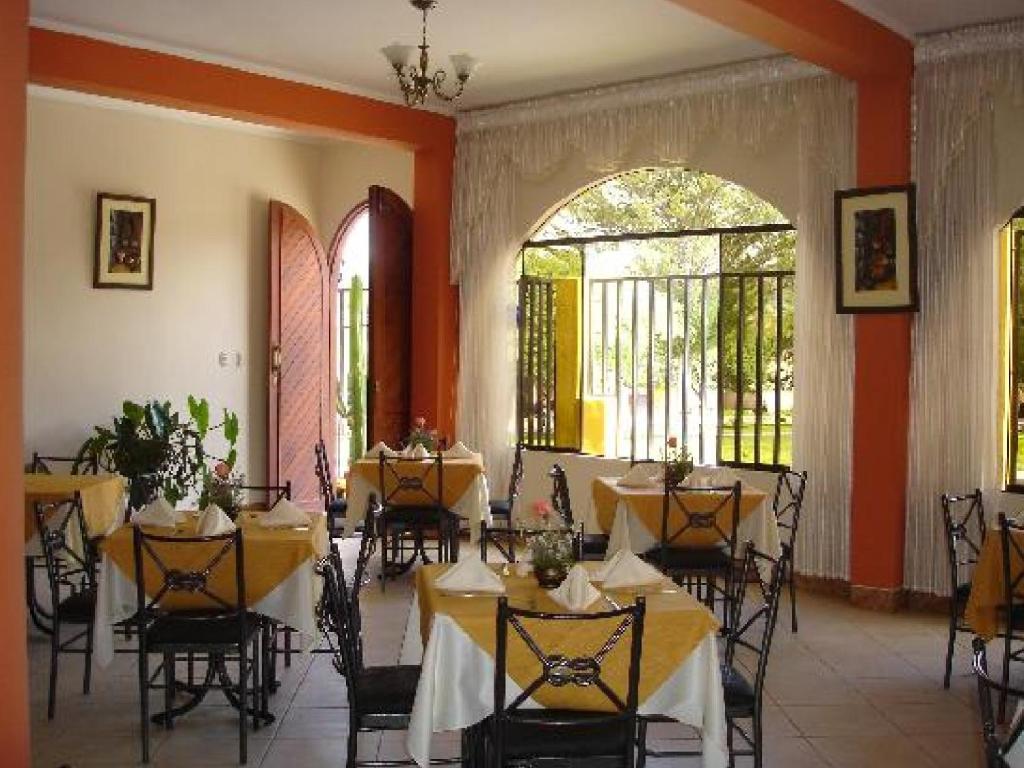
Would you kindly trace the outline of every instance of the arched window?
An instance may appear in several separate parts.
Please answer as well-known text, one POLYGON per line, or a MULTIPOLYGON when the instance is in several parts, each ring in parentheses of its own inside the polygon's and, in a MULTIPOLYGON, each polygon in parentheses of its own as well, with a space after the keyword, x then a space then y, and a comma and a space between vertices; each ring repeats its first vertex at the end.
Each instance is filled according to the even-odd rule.
POLYGON ((743 187, 710 174, 679 168, 637 170, 615 176, 586 189, 554 212, 523 247, 520 255, 517 424, 520 438, 526 445, 571 448, 595 454, 636 459, 663 458, 670 437, 685 445, 696 462, 757 466, 789 464, 792 454, 794 276, 796 230, 776 208, 743 187))

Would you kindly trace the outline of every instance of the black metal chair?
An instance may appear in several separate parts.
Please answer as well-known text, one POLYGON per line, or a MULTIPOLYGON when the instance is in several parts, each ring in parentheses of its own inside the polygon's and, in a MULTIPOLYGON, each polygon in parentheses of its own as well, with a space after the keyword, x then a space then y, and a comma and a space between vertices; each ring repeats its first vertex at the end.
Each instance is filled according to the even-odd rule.
POLYGON ((958 632, 973 634, 973 630, 966 624, 964 614, 970 596, 972 570, 977 562, 986 533, 985 515, 981 490, 976 488, 972 493, 960 495, 942 494, 941 503, 950 575, 950 593, 948 638, 943 685, 947 690, 950 685, 955 639, 958 632))
POLYGON ((523 475, 523 455, 524 447, 523 443, 518 442, 515 447, 514 457, 510 477, 507 496, 502 499, 493 499, 488 502, 492 519, 497 518, 504 521, 510 527, 515 504, 519 494, 519 490, 523 475))
POLYGON ((36 503, 33 511, 47 578, 51 607, 49 620, 50 650, 50 669, 47 717, 52 720, 55 715, 59 654, 84 654, 83 694, 90 693, 94 619, 96 600, 96 570, 91 548, 86 546, 82 552, 76 552, 69 544, 69 535, 73 526, 81 541, 85 543, 85 528, 81 512, 81 501, 77 493, 72 499, 50 504, 36 503), (69 638, 61 640, 62 625, 70 625, 81 629, 69 638), (84 639, 84 647, 75 645, 84 639))
POLYGON ((238 490, 243 494, 242 509, 262 509, 269 510, 282 499, 291 499, 292 489, 290 480, 283 484, 273 485, 238 485, 238 490))
POLYGON ((98 461, 94 458, 86 458, 80 459, 75 456, 42 455, 34 451, 27 471, 34 474, 56 474, 54 465, 67 465, 66 470, 67 474, 97 475, 99 471, 98 461))
MULTIPOLYGON (((752 756, 754 768, 761 768, 763 760, 763 745, 762 699, 768 661, 778 613, 780 597, 787 561, 791 554, 788 544, 783 544, 783 555, 777 560, 759 552, 748 541, 736 584, 731 629, 727 635, 721 673, 728 726, 727 739, 731 766, 737 756, 752 756), (750 730, 743 729, 739 721, 751 720, 750 730), (735 736, 742 738, 745 746, 736 747, 735 736), (744 659, 737 660, 737 650, 743 650, 744 659)), ((647 756, 660 758, 699 756, 699 752, 649 750, 646 745, 647 724, 653 722, 672 722, 667 717, 641 718, 638 730, 639 768, 643 768, 647 756)))
MULTIPOLYGON (((327 637, 331 647, 335 669, 346 679, 349 723, 346 766, 352 768, 359 766, 403 766, 415 764, 408 760, 358 760, 358 733, 407 730, 420 674, 420 666, 402 665, 367 667, 363 661, 363 644, 357 584, 350 590, 346 584, 343 566, 337 546, 332 543, 330 555, 324 566, 324 577, 327 637)), ((431 764, 455 764, 457 760, 432 760, 431 764)))
POLYGON ((714 609, 716 594, 723 605, 723 626, 727 629, 729 625, 734 582, 738 563, 736 558, 741 486, 739 482, 729 486, 690 488, 682 480, 665 477, 661 529, 658 545, 643 555, 675 581, 714 609), (687 538, 714 538, 715 542, 687 545, 687 538), (708 501, 698 503, 698 497, 708 501))
MULTIPOLYGON (((1011 643, 1024 641, 1024 563, 1024 525, 1000 513, 998 517, 1002 559, 1002 574, 1004 586, 1004 598, 1002 609, 1006 629, 1002 635, 1004 643, 1002 682, 1003 687, 1009 686, 1009 671, 1010 661, 1024 661, 1024 646, 1019 647, 1014 651, 1011 643)), ((1000 694, 998 717, 1000 722, 1005 721, 1006 694, 1000 694)))
POLYGON ((334 484, 330 462, 326 446, 321 437, 315 446, 315 467, 321 494, 327 519, 329 535, 333 538, 343 536, 343 522, 347 515, 347 500, 338 496, 334 484))
POLYGON ((387 579, 408 571, 419 557, 426 563, 430 562, 426 549, 426 535, 433 532, 436 536, 436 557, 438 562, 455 562, 458 557, 459 527, 458 517, 445 507, 443 496, 444 462, 440 452, 428 460, 379 455, 379 468, 380 512, 375 523, 376 533, 380 540, 382 561, 381 584, 383 590, 387 579), (411 538, 412 550, 406 546, 411 538))
POLYGON ((486 764, 493 767, 548 765, 574 767, 633 766, 643 628, 646 604, 643 597, 638 597, 635 604, 615 610, 590 614, 537 612, 511 607, 504 596, 498 599, 494 684, 495 714, 483 727, 486 764), (610 625, 609 635, 602 645, 590 654, 567 659, 561 648, 547 651, 527 627, 551 623, 560 625, 559 637, 564 638, 583 622, 605 622, 610 625), (578 710, 523 708, 523 704, 545 687, 570 687, 601 692, 600 709, 578 710), (509 702, 506 687, 510 636, 523 643, 540 664, 540 675, 509 702), (607 657, 628 634, 629 665, 624 690, 615 690, 612 683, 604 679, 602 665, 607 657))
MULTIPOLYGON (((577 525, 573 515, 568 484, 564 469, 557 463, 551 467, 548 474, 552 481, 552 490, 551 499, 554 510, 563 518, 567 527, 571 529, 576 529, 577 525)), ((586 533, 580 525, 580 560, 601 560, 605 558, 609 541, 609 535, 598 533, 586 533)))
POLYGON ((976 636, 973 641, 973 667, 977 682, 982 726, 982 735, 985 748, 986 764, 987 768, 1010 768, 1005 756, 1017 745, 1024 730, 1024 717, 1016 718, 1003 738, 998 737, 993 711, 992 694, 997 693, 1002 700, 1009 696, 1019 701, 1024 700, 1024 690, 1012 688, 993 680, 988 673, 985 641, 976 636))
POLYGON ((247 717, 251 711, 254 730, 271 717, 266 714, 267 692, 261 672, 264 650, 261 646, 261 618, 246 607, 244 549, 241 529, 214 536, 179 537, 148 534, 137 526, 133 531, 135 581, 140 625, 138 655, 143 763, 149 760, 149 689, 164 690, 165 711, 153 718, 171 730, 175 718, 196 707, 210 689, 220 689, 239 713, 239 760, 243 765, 247 759, 247 717), (175 670, 178 655, 204 655, 207 660, 206 678, 189 703, 175 709, 172 698, 178 687, 175 670), (150 676, 149 654, 162 655, 163 685, 150 676), (184 569, 167 565, 171 552, 183 561, 198 563, 195 567, 184 569), (178 609, 164 602, 184 597, 196 608, 178 609), (226 664, 229 659, 237 659, 237 680, 231 681, 226 664), (225 594, 215 592, 214 582, 220 572, 226 574, 219 585, 225 594), (233 586, 234 596, 227 593, 228 584, 233 586))
POLYGON ((780 532, 785 531, 785 541, 789 546, 791 555, 787 562, 787 570, 784 574, 784 581, 788 584, 791 613, 791 629, 794 633, 798 632, 798 628, 794 571, 796 543, 808 473, 782 469, 778 475, 772 505, 774 516, 780 532))

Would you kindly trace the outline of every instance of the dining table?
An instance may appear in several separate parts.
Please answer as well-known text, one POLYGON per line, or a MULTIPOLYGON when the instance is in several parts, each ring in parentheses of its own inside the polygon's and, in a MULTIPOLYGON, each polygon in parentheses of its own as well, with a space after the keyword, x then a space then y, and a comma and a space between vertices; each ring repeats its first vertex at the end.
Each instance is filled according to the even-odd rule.
MULTIPOLYGON (((406 742, 408 754, 420 767, 429 765, 432 734, 472 728, 493 714, 497 594, 447 591, 436 583, 451 565, 433 564, 416 571, 416 596, 412 604, 401 662, 422 664, 406 742)), ((585 610, 596 612, 630 604, 642 593, 646 602, 639 684, 639 715, 664 716, 701 730, 702 754, 704 768, 722 768, 728 764, 727 725, 717 643, 719 623, 710 610, 667 578, 658 584, 606 591, 585 610)), ((608 639, 610 628, 577 629, 567 634, 559 628, 534 626, 530 629, 546 653, 558 653, 570 658, 591 655, 608 639)), ((532 575, 519 575, 507 566, 491 564, 502 580, 510 606, 542 611, 564 611, 532 575)), ((572 686, 539 688, 523 706, 599 710, 609 702, 594 690, 572 686)), ((507 690, 511 700, 539 675, 540 663, 517 636, 509 635, 507 690)), ((602 677, 615 690, 624 691, 628 667, 627 643, 620 643, 602 663, 602 677)), ((583 563, 593 575, 600 563, 583 563)))
POLYGON ((424 471, 433 462, 433 458, 403 460, 389 465, 388 472, 385 476, 385 488, 381 488, 379 458, 367 456, 351 463, 347 492, 348 510, 345 521, 345 533, 349 537, 364 520, 371 494, 380 499, 392 495, 403 477, 413 481, 420 479, 433 485, 427 489, 436 498, 441 499, 442 505, 456 515, 468 522, 471 543, 477 540, 481 520, 490 524, 489 490, 482 457, 475 453, 468 457, 453 458, 443 457, 443 486, 438 493, 436 475, 424 471))
MULTIPOLYGON (((977 635, 988 641, 996 636, 1000 628, 1000 615, 1006 603, 1006 594, 1000 533, 999 527, 993 526, 988 528, 978 556, 971 579, 971 589, 964 615, 965 620, 977 635)), ((1010 580, 1018 579, 1024 569, 1024 563, 1014 548, 1010 546, 1010 580)), ((1010 535, 1015 537, 1024 550, 1024 532, 1011 531, 1010 535)), ((1017 598, 1024 604, 1024 593, 1017 598)))
MULTIPOLYGON (((623 485, 618 477, 597 477, 592 484, 592 495, 596 521, 603 532, 609 535, 608 553, 613 553, 625 548, 642 555, 660 545, 666 493, 662 483, 653 481, 645 485, 623 485)), ((782 555, 781 537, 768 493, 745 482, 741 482, 736 540, 741 546, 751 540, 757 550, 777 560, 782 555)), ((719 507, 727 491, 679 491, 683 504, 692 512, 710 512, 719 507)), ((712 528, 693 527, 672 544, 681 547, 708 547, 721 541, 721 535, 712 528)), ((684 511, 670 495, 669 530, 674 531, 682 527, 684 511)), ((728 503, 717 512, 719 516, 730 514, 733 506, 728 503)), ((723 520, 719 527, 729 531, 731 520, 723 520)))
MULTIPOLYGON (((90 538, 105 536, 123 522, 126 481, 121 475, 105 474, 90 475, 64 474, 24 473, 24 522, 26 554, 40 555, 35 518, 35 503, 48 504, 79 499, 86 535, 90 538)), ((70 526, 67 532, 69 547, 77 554, 82 554, 84 543, 80 539, 78 526, 70 526)))
MULTIPOLYGON (((329 551, 329 541, 325 515, 319 512, 311 514, 309 525, 282 527, 263 526, 260 521, 263 510, 241 511, 236 521, 241 530, 245 561, 245 599, 248 610, 296 630, 306 648, 311 645, 318 631, 315 612, 322 590, 322 579, 316 574, 316 565, 329 551)), ((104 556, 100 565, 95 616, 94 657, 100 666, 108 666, 114 658, 113 626, 135 615, 138 610, 133 542, 133 523, 125 523, 112 532, 100 545, 104 556)), ((235 600, 234 553, 230 551, 212 576, 210 589, 230 601, 235 600)), ((167 567, 186 571, 204 566, 211 555, 191 547, 161 553, 167 567)), ((163 536, 189 537, 197 535, 198 513, 186 513, 183 520, 173 528, 143 526, 146 532, 163 536)), ((169 610, 190 608, 194 595, 169 593, 161 599, 161 606, 169 610)), ((154 564, 147 562, 145 584, 155 592, 161 582, 154 564)))

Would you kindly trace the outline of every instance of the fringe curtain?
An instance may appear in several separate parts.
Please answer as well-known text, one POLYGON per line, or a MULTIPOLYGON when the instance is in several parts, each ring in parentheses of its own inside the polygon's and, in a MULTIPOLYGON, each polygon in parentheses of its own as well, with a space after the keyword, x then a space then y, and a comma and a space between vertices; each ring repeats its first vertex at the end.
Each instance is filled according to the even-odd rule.
POLYGON ((770 140, 796 116, 799 126, 799 194, 796 318, 796 397, 794 419, 794 464, 810 473, 799 547, 801 573, 846 579, 848 558, 852 368, 851 321, 834 313, 833 191, 852 182, 854 106, 853 88, 843 81, 790 59, 774 59, 638 84, 601 89, 460 116, 456 158, 452 237, 451 274, 460 287, 460 354, 457 425, 459 437, 485 457, 496 495, 503 495, 511 461, 515 399, 514 257, 527 233, 514 231, 512 218, 519 181, 543 179, 571 157, 581 158, 596 176, 621 171, 627 156, 651 165, 683 165, 710 139, 768 152, 770 140), (637 158, 637 147, 646 147, 646 157, 637 158))
POLYGON ((999 355, 999 264, 995 243, 1003 212, 995 211, 996 157, 994 134, 996 96, 1010 92, 1020 95, 1024 72, 1024 24, 1016 22, 944 34, 924 41, 918 48, 915 81, 916 111, 915 175, 918 187, 918 271, 921 309, 914 320, 912 353, 908 496, 904 584, 911 590, 940 594, 949 593, 948 565, 939 497, 944 492, 959 493, 982 488, 990 511, 996 510, 1001 489, 1002 435, 999 418, 1002 383, 999 355))

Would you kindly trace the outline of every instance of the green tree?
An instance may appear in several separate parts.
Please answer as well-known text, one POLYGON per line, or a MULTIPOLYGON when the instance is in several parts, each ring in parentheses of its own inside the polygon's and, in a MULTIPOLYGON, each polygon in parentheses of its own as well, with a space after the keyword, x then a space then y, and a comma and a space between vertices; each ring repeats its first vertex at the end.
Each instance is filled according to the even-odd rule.
POLYGON ((364 301, 364 291, 362 281, 358 274, 352 278, 349 294, 349 353, 350 357, 348 383, 348 419, 350 432, 349 449, 350 463, 362 457, 366 447, 365 430, 365 399, 366 376, 363 345, 363 329, 362 325, 364 301))

